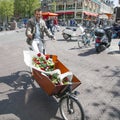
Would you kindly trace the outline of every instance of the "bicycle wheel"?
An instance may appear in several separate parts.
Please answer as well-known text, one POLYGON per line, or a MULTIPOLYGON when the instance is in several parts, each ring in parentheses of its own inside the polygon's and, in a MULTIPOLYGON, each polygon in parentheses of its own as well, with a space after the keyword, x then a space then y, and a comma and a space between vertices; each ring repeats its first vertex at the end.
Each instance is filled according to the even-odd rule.
POLYGON ((84 41, 84 37, 83 36, 79 38, 77 42, 78 42, 78 47, 81 48, 85 45, 84 41))
POLYGON ((69 96, 70 97, 66 96, 64 97, 60 100, 60 112, 64 120, 84 120, 84 114, 83 109, 79 101, 74 98, 69 96))

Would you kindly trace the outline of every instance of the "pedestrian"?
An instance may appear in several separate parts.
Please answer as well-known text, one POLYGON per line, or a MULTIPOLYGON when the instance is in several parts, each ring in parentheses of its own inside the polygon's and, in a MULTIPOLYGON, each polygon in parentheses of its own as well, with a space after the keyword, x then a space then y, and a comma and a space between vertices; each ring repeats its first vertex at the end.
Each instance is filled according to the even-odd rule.
POLYGON ((58 25, 58 21, 57 17, 55 17, 53 22, 54 26, 53 32, 54 30, 54 33, 56 28, 56 31, 60 32, 59 31, 58 25))
POLYGON ((50 38, 54 39, 54 37, 49 31, 47 28, 45 21, 42 19, 42 12, 40 8, 38 8, 34 10, 34 17, 30 18, 27 23, 26 30, 27 42, 30 46, 31 44, 32 49, 38 53, 40 53, 38 52, 44 53, 44 41, 45 43, 44 38, 44 33, 46 33, 46 35, 50 38))
POLYGON ((17 24, 16 20, 13 20, 14 31, 15 30, 17 29, 17 24))
POLYGON ((46 21, 47 28, 51 30, 49 31, 53 34, 51 35, 54 35, 53 26, 53 19, 49 17, 46 21))

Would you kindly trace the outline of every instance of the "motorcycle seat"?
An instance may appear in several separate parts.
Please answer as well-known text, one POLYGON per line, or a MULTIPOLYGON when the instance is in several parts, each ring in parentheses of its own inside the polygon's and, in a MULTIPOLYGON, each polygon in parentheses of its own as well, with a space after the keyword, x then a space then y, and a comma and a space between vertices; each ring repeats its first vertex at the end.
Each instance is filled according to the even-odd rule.
POLYGON ((104 29, 105 31, 112 30, 112 27, 105 27, 104 29))

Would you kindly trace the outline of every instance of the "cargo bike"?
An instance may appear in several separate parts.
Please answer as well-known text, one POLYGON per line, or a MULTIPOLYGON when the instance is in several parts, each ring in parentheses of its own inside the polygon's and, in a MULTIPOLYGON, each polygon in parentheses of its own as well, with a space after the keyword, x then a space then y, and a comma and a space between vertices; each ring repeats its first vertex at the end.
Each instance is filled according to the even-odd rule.
MULTIPOLYGON (((80 92, 74 91, 73 93, 73 90, 81 84, 80 80, 74 75, 73 74, 72 80, 70 84, 60 85, 56 85, 51 82, 51 81, 46 75, 39 71, 33 68, 32 69, 32 74, 33 78, 45 92, 47 94, 50 96, 55 96, 55 97, 60 99, 59 102, 59 107, 61 115, 64 120, 84 120, 84 112, 82 106, 77 97, 77 96, 79 93, 80 92)), ((56 55, 49 55, 50 59, 51 57, 55 64, 55 69, 60 69, 61 73, 65 73, 69 71, 69 69, 59 60, 58 59, 56 55)))

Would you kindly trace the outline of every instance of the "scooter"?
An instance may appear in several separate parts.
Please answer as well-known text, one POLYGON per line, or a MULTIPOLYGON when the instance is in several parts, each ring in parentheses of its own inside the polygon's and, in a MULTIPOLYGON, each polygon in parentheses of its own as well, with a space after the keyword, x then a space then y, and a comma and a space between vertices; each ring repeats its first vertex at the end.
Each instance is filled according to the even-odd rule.
POLYGON ((80 25, 76 26, 67 26, 62 32, 63 38, 68 41, 69 40, 77 40, 78 36, 79 36, 84 33, 84 28, 80 25))
POLYGON ((111 43, 112 37, 112 28, 110 27, 105 27, 107 28, 102 28, 104 29, 100 28, 96 29, 95 32, 96 39, 95 40, 95 48, 97 53, 99 53, 106 49, 107 48, 109 48, 111 43))
POLYGON ((116 23, 117 24, 114 24, 112 29, 113 31, 112 39, 113 37, 113 39, 120 38, 120 25, 116 23))

